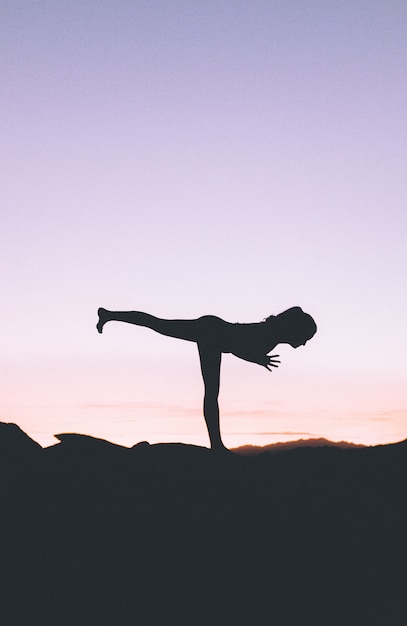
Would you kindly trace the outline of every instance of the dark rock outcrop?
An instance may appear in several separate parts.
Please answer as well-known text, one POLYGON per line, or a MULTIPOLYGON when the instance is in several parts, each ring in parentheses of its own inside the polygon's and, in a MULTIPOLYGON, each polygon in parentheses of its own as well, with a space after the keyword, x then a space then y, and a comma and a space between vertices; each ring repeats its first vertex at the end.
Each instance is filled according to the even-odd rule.
MULTIPOLYGON (((306 625, 405 626, 407 611, 407 443, 358 449, 301 448, 274 455, 263 454, 253 457, 214 454, 204 448, 179 444, 139 445, 129 449, 79 435, 59 435, 60 445, 39 451, 40 463, 27 462, 25 472, 1 476, 0 489, 2 508, 0 523, 1 617, 6 626, 49 625, 209 625, 247 624, 286 626, 306 625)), ((19 467, 25 464, 19 433, 13 458, 19 457, 19 467)))

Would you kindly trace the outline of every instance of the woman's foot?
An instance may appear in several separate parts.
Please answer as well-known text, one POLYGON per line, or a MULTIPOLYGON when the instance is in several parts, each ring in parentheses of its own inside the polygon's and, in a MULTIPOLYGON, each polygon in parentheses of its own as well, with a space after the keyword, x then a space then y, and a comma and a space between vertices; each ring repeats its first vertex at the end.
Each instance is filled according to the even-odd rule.
POLYGON ((108 321, 109 321, 109 317, 108 313, 110 313, 105 309, 103 308, 99 308, 98 311, 99 320, 96 326, 97 329, 99 333, 102 333, 104 324, 108 321))
POLYGON ((234 454, 227 448, 226 448, 222 442, 218 442, 214 444, 211 444, 211 449, 213 452, 220 453, 226 453, 234 454))

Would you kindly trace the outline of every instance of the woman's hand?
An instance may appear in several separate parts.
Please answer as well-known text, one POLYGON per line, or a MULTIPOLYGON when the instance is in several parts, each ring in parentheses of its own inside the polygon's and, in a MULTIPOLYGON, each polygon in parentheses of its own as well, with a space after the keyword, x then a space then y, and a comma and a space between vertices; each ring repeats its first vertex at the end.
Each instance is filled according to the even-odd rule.
POLYGON ((245 360, 249 362, 255 363, 267 368, 270 372, 272 367, 278 367, 280 362, 280 361, 275 359, 280 355, 273 355, 269 356, 266 354, 262 354, 257 351, 238 352, 234 350, 232 354, 241 359, 245 360))
POLYGON ((279 357, 279 355, 270 355, 272 356, 265 355, 264 358, 263 362, 259 363, 265 367, 270 371, 272 371, 271 368, 274 367, 278 367, 281 362, 282 361, 276 360, 276 357, 279 357))

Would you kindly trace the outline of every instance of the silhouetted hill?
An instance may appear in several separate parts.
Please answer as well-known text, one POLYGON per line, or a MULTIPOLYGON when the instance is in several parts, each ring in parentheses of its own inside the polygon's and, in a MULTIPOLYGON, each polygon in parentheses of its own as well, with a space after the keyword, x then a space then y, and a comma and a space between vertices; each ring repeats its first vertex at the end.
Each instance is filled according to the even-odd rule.
POLYGON ((42 447, 28 436, 15 424, 5 423, 0 422, 0 459, 18 457, 19 459, 31 457, 39 455, 42 450, 42 447))
POLYGON ((4 462, 0 485, 1 516, 0 521, 0 622, 8 626, 52 625, 63 626, 244 625, 405 626, 407 613, 407 504, 406 499, 407 443, 361 448, 301 447, 276 454, 261 454, 249 457, 235 454, 215 454, 205 448, 180 444, 140 444, 128 449, 83 435, 58 435, 61 444, 42 450, 13 425, 0 425, 0 448, 4 462))
POLYGON ((300 439, 295 441, 283 442, 279 442, 262 446, 246 445, 233 449, 233 452, 247 456, 265 453, 272 454, 300 447, 325 447, 323 446, 342 448, 362 448, 367 446, 360 444, 356 444, 343 441, 339 442, 335 442, 322 438, 311 438, 307 439, 300 439))

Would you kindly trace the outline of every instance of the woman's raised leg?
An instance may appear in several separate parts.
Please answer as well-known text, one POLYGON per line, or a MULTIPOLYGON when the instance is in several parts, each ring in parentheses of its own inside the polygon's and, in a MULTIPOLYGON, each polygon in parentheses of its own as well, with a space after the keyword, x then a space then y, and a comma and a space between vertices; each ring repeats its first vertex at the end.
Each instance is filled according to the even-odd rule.
POLYGON ((96 327, 99 333, 102 333, 104 325, 109 321, 118 321, 132 324, 147 327, 163 335, 190 341, 198 341, 200 337, 200 333, 202 324, 200 319, 190 320, 170 320, 162 319, 146 313, 137 311, 110 311, 99 307, 98 312, 99 320, 96 327))
POLYGON ((119 321, 137 325, 147 327, 163 335, 198 343, 201 368, 205 388, 204 401, 204 415, 212 450, 227 450, 222 442, 220 431, 218 398, 220 382, 221 348, 221 327, 225 322, 213 316, 206 316, 192 320, 169 320, 158 318, 149 314, 137 311, 110 311, 100 307, 98 311, 99 319, 97 326, 98 333, 102 333, 104 324, 110 321, 119 321))

